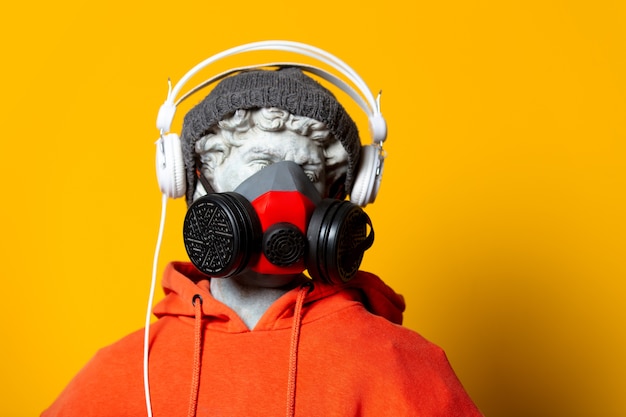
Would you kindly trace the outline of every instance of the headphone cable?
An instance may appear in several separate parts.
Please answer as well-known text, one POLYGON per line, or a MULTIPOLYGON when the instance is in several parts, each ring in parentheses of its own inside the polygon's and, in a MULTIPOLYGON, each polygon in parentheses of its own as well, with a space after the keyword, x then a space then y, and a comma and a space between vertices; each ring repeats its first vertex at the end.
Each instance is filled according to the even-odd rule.
POLYGON ((164 230, 167 202, 168 198, 165 192, 162 196, 162 204, 160 224, 158 234, 153 260, 152 274, 149 294, 145 322, 144 334, 143 369, 143 375, 144 389, 147 413, 148 417, 152 417, 152 412, 150 392, 149 381, 148 368, 150 325, 152 313, 152 308, 156 284, 156 280, 158 265, 158 261, 164 230))

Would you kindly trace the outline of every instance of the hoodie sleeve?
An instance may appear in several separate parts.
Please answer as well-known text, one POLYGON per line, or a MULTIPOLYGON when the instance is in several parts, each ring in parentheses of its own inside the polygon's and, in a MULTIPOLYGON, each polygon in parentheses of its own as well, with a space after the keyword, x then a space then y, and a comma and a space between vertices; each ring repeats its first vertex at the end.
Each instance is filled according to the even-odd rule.
MULTIPOLYGON (((379 339, 379 346, 365 362, 370 378, 379 382, 373 382, 369 389, 371 403, 368 408, 368 415, 374 416, 378 415, 440 417, 480 417, 481 413, 462 385, 449 362, 444 350, 425 339, 420 335, 408 329, 397 327, 387 330, 387 341, 379 339)), ((376 330, 380 334, 384 334, 383 328, 376 330)), ((376 340, 378 336, 372 335, 371 340, 376 340)))
POLYGON ((411 394, 408 400, 409 407, 404 414, 394 414, 409 416, 414 414, 415 410, 420 410, 420 415, 428 416, 465 417, 480 417, 482 414, 464 388, 453 370, 443 350, 437 346, 430 344, 428 359, 412 372, 413 378, 403 381, 404 391, 411 394), (427 362, 427 366, 422 365, 427 362))

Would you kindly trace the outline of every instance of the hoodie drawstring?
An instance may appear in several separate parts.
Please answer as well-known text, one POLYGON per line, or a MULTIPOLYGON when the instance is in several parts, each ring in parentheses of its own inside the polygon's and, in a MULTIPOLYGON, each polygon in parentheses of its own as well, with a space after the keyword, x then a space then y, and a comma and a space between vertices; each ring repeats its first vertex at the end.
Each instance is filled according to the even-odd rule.
MULTIPOLYGON (((295 417, 296 385, 298 351, 302 318, 302 309, 306 295, 314 288, 310 282, 301 287, 297 295, 294 310, 294 317, 292 327, 290 347, 288 384, 287 401, 287 417, 295 417)), ((199 390, 202 347, 202 307, 203 299, 199 294, 195 294, 192 300, 195 314, 194 333, 194 351, 190 398, 188 412, 188 417, 196 417, 199 390)))
POLYGON ((302 309, 306 295, 313 289, 311 282, 301 286, 300 291, 298 292, 294 309, 294 318, 292 328, 289 363, 288 389, 287 398, 287 417, 293 417, 295 414, 296 388, 298 349, 302 317, 302 309))
POLYGON ((194 338, 194 346, 193 369, 192 375, 190 399, 188 413, 188 417, 195 417, 197 409, 197 405, 199 392, 200 373, 201 363, 202 339, 202 307, 203 299, 199 294, 195 294, 192 300, 192 303, 194 307, 195 315, 194 338))

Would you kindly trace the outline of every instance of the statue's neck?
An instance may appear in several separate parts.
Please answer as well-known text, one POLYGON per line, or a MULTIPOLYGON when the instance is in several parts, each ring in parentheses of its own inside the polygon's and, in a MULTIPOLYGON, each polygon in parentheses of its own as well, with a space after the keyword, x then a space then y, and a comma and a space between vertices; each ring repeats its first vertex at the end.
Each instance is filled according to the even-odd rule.
POLYGON ((211 279, 210 287, 213 297, 217 300, 225 304, 235 311, 249 329, 253 329, 266 311, 275 301, 299 283, 303 277, 286 276, 282 277, 278 277, 279 281, 273 282, 279 286, 267 287, 260 286, 254 284, 254 279, 250 280, 251 276, 247 275, 223 279, 219 278, 211 279))

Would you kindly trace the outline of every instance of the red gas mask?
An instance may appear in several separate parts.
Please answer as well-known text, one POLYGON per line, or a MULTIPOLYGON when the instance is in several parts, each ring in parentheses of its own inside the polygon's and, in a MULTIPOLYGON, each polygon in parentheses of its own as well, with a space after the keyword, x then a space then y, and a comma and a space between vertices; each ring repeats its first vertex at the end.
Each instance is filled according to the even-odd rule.
POLYGON ((202 272, 211 277, 230 277, 248 269, 264 274, 297 274, 307 269, 312 278, 332 283, 346 282, 357 273, 365 251, 373 244, 374 235, 370 219, 361 208, 347 201, 332 199, 322 199, 318 191, 298 165, 289 161, 284 161, 266 167, 240 184, 234 192, 208 194, 198 199, 188 208, 183 227, 183 235, 186 251, 193 264, 202 272))

